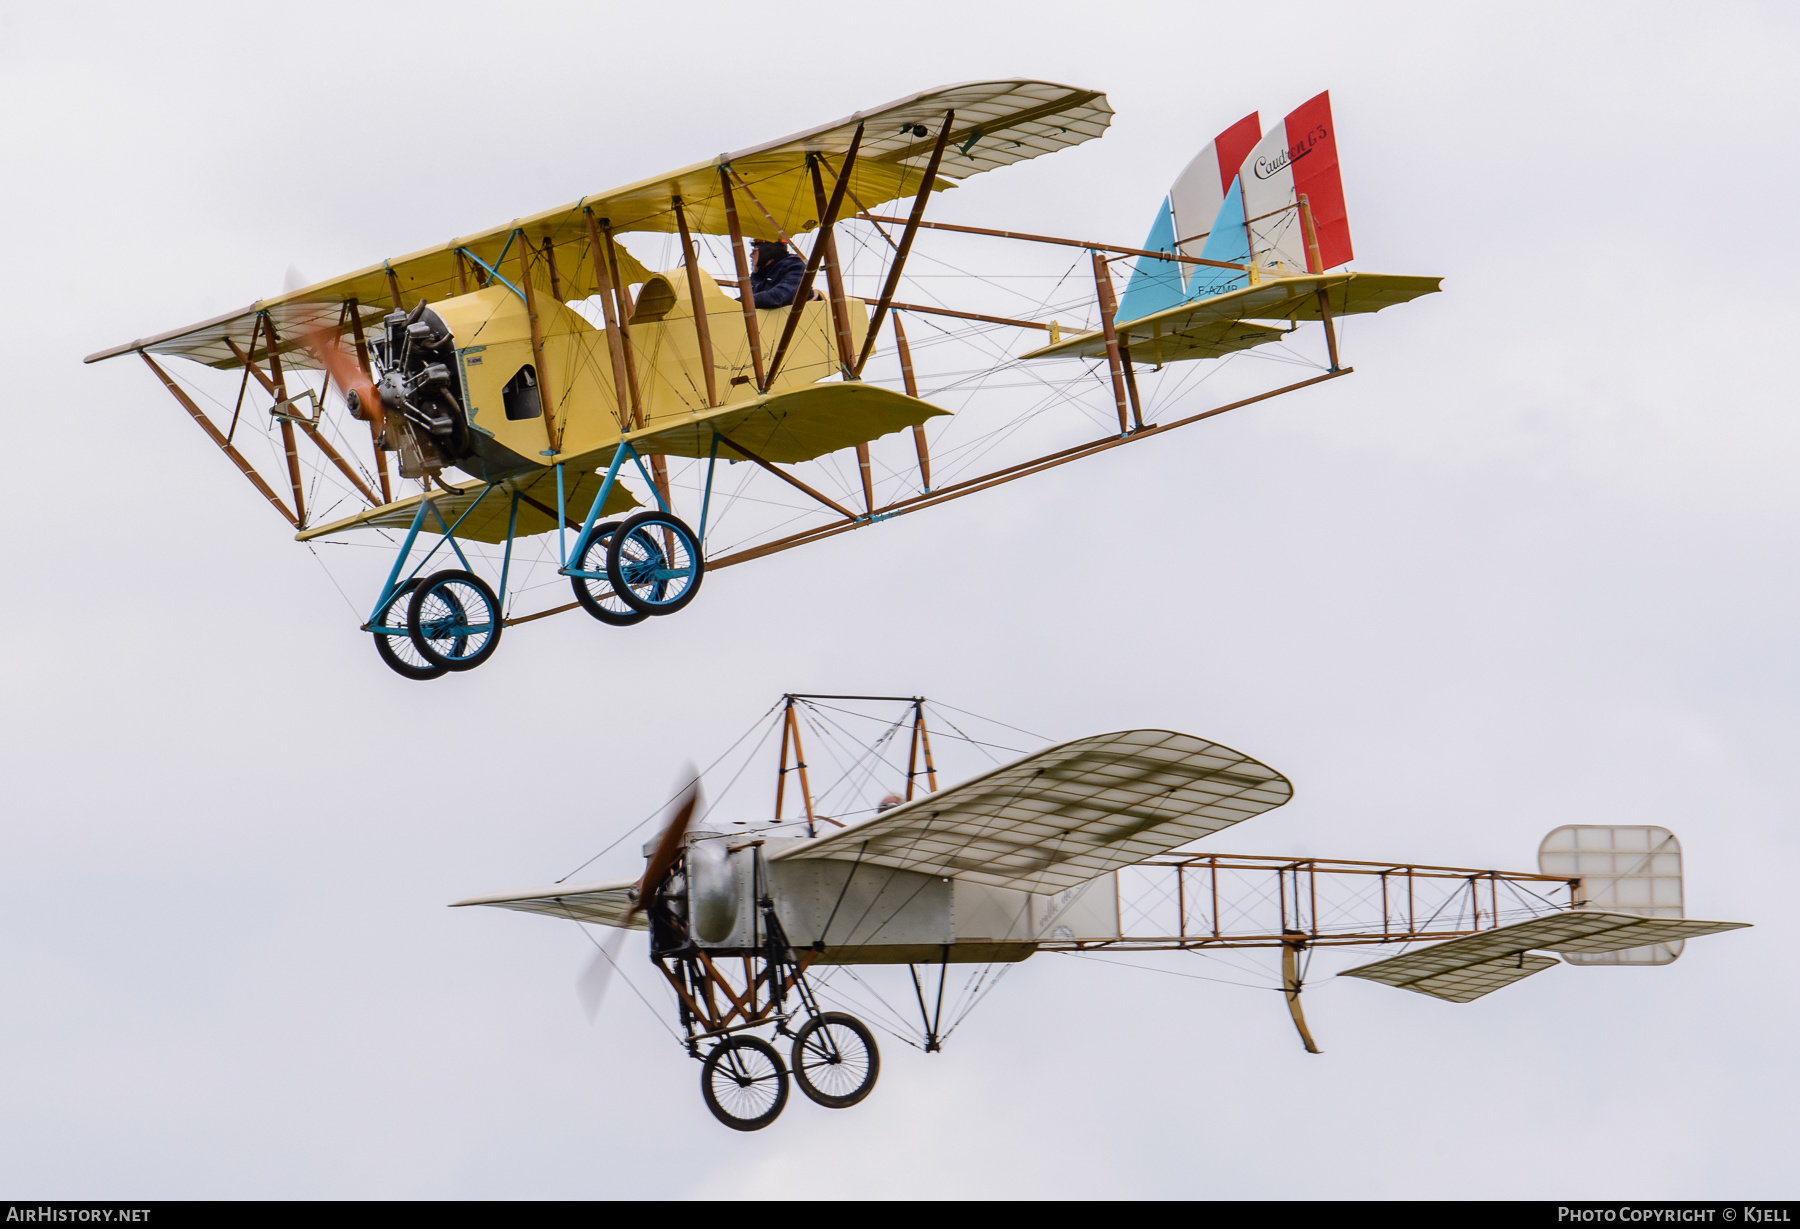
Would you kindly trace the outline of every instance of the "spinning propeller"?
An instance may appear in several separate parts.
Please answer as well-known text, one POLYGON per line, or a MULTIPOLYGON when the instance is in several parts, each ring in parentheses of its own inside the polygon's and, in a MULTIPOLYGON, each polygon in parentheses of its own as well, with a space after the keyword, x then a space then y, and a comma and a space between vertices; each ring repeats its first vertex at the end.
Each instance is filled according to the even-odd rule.
POLYGON ((613 930, 597 946, 594 956, 577 980, 577 994, 591 1023, 597 1018, 630 923, 641 912, 646 912, 657 903, 669 874, 682 851, 686 835, 702 798, 698 774, 690 762, 682 778, 686 782, 671 804, 670 816, 646 865, 644 875, 633 892, 634 902, 627 912, 622 926, 613 930))

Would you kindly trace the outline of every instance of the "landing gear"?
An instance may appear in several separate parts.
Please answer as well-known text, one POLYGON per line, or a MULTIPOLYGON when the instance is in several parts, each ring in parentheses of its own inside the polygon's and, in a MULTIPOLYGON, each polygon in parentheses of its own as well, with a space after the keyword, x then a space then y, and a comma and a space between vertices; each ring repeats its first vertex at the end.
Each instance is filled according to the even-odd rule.
POLYGON ((777 1050, 765 1040, 745 1034, 738 1034, 722 1040, 704 1059, 701 1077, 702 1092, 709 1109, 720 1122, 738 1131, 756 1131, 772 1123, 784 1108, 788 1095, 788 1073, 777 1050))
POLYGON ((415 578, 404 583, 389 600, 374 624, 378 629, 372 633, 376 649, 383 662, 403 677, 417 681, 429 680, 441 677, 449 671, 426 658, 413 643, 407 626, 412 594, 419 582, 415 578))
MULTIPOLYGON (((576 599, 587 612, 600 622, 613 626, 629 626, 643 621, 649 615, 626 603, 612 581, 607 562, 614 533, 619 529, 619 521, 595 525, 574 555, 571 583, 576 599)), ((654 551, 655 543, 646 539, 645 546, 654 551)))
POLYGON ((498 645, 502 627, 499 601, 487 584, 470 571, 450 570, 431 575, 413 587, 407 614, 407 626, 411 642, 423 659, 447 671, 466 671, 484 663, 498 645))
POLYGON ((685 607, 698 592, 704 569, 697 537, 689 527, 675 515, 660 511, 646 511, 629 517, 618 526, 607 549, 607 575, 621 602, 644 615, 671 614, 685 607))
POLYGON ((796 1033, 792 1047, 792 1071, 801 1091, 814 1102, 828 1108, 849 1108, 864 1099, 875 1085, 879 1072, 879 1053, 872 1034, 860 1021, 844 1013, 829 1012, 811 1017, 796 1033))

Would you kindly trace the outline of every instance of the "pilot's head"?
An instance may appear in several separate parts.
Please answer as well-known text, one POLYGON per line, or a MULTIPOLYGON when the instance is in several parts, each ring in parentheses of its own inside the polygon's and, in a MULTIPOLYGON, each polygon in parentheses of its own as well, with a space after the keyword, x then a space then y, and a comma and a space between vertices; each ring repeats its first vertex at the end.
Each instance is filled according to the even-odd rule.
POLYGON ((754 243, 754 263, 759 267, 782 256, 787 249, 785 244, 775 241, 756 239, 754 243))

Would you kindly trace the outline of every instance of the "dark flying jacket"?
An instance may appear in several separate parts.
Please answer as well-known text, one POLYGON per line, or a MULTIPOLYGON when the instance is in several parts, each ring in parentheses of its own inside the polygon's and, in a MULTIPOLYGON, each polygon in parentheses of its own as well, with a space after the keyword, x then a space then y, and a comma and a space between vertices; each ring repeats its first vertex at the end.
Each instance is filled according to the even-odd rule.
POLYGON ((756 308, 775 308, 789 305, 793 302, 804 275, 805 263, 789 249, 780 257, 754 270, 750 279, 756 308))

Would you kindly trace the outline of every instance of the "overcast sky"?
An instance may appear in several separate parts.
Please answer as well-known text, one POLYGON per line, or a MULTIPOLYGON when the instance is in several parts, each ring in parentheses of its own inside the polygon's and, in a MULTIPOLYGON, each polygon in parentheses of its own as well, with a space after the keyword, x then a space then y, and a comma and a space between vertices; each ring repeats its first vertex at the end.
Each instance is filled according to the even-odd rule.
POLYGON ((1096 5, 1010 5, 114 5, 0 6, 0 217, 10 238, 3 321, 12 491, 3 614, 5 850, 0 867, 0 1194, 33 1198, 164 1196, 1792 1197, 1796 1193, 1795 780, 1800 423, 1794 418, 1796 19, 1783 5, 1096 5), (1030 75, 1105 90, 1118 116, 1107 138, 960 188, 940 217, 1136 244, 1173 175, 1213 133, 1253 108, 1268 122, 1330 88, 1360 269, 1445 276, 1444 293, 1359 324, 1348 341, 1356 376, 919 515, 716 575, 688 612, 622 633, 574 614, 516 629, 482 671, 420 687, 383 670, 330 579, 133 359, 83 368, 82 355, 278 293, 290 265, 322 278, 945 82, 1030 75), (1145 725, 1195 732, 1265 760, 1294 780, 1296 801, 1231 833, 1230 850, 1532 869, 1541 836, 1564 822, 1665 824, 1685 845, 1689 915, 1755 922, 1658 969, 1555 969, 1467 1007, 1316 973, 1307 999, 1322 1057, 1302 1052, 1276 993, 1166 976, 1209 967, 1170 955, 1158 974, 1042 954, 1016 969, 939 1056, 888 1045, 879 1089, 849 1113, 797 1100, 773 1129, 740 1137, 706 1114, 690 1059, 618 988, 590 1026, 572 990, 589 945, 572 924, 445 903, 560 876, 654 808, 684 758, 710 760, 785 690, 919 692, 1058 738, 1145 725))

